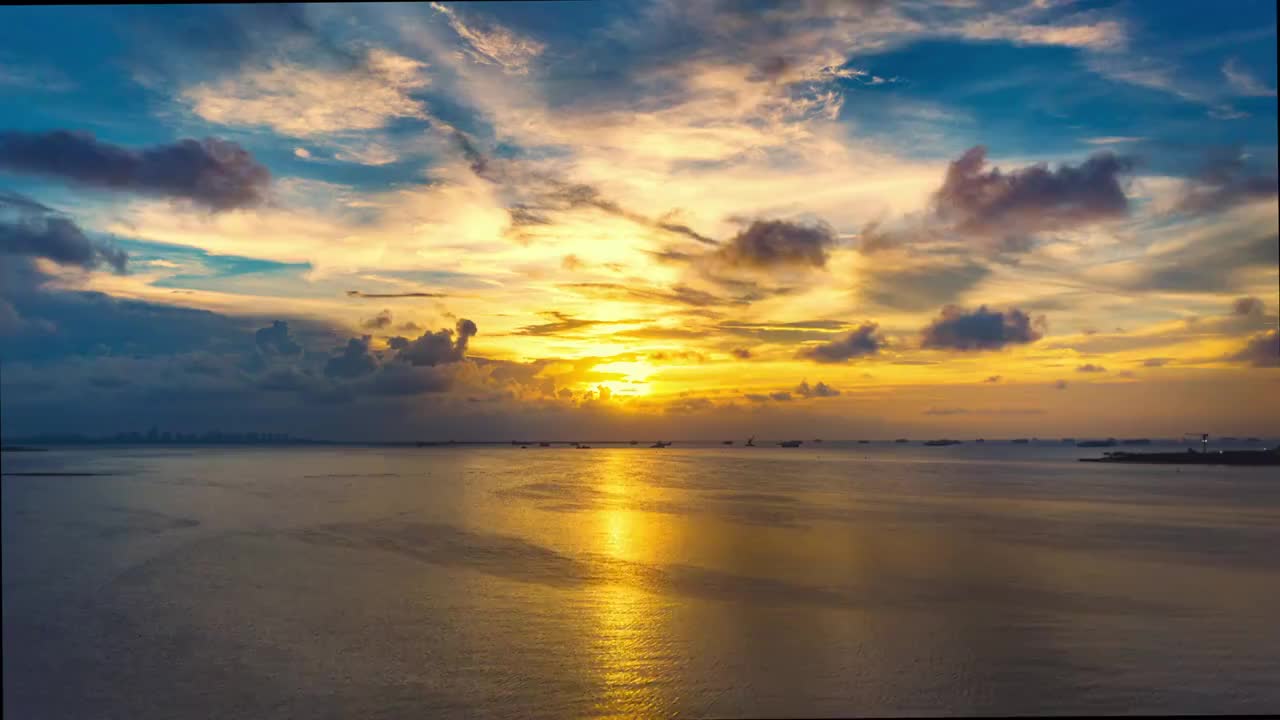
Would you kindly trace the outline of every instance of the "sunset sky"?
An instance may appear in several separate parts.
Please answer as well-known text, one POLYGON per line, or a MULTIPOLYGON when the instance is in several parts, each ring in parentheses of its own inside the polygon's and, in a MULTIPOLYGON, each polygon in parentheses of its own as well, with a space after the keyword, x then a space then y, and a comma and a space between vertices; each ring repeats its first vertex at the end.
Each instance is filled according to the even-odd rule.
POLYGON ((352 439, 856 437, 1279 434, 1276 8, 1268 2, 666 2, 0 8, 0 402, 4 434, 233 429, 352 439))

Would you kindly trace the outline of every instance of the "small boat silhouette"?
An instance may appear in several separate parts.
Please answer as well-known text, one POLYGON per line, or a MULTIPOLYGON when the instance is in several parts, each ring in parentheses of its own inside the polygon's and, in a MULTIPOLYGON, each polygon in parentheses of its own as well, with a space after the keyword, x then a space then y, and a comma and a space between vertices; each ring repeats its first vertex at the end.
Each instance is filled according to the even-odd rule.
POLYGON ((799 440, 790 440, 788 441, 783 441, 778 443, 779 447, 789 448, 800 447, 803 441, 799 440))
POLYGON ((755 447, 754 440, 754 436, 752 436, 746 441, 745 446, 748 447, 755 447))
POLYGON ((670 446, 671 442, 656 441, 656 443, 650 446, 652 448, 664 448, 670 446))
POLYGON ((726 441, 722 441, 722 445, 726 445, 727 446, 735 444, 733 440, 724 440, 726 441))

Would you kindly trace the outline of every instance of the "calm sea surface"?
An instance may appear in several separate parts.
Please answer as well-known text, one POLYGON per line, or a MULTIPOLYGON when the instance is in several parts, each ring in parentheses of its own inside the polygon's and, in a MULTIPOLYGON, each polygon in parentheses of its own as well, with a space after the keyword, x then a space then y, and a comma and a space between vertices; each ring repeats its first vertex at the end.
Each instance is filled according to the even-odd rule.
POLYGON ((1077 463, 1096 449, 986 444, 937 448, 897 445, 628 448, 94 448, 3 455, 3 679, 5 715, 14 718, 381 718, 461 716, 565 717, 1280 712, 1280 474, 1266 468, 1128 467, 1077 463))

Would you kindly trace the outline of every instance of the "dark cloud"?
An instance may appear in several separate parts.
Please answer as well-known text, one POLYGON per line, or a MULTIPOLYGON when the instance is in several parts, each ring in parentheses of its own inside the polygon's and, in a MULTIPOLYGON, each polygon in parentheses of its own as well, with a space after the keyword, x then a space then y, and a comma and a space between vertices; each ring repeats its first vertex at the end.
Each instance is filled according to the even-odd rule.
POLYGON ((857 293, 865 300, 887 308, 903 310, 923 310, 952 302, 986 278, 991 272, 987 266, 971 260, 951 261, 932 261, 900 267, 869 268, 860 274, 857 293))
POLYGON ((384 309, 375 316, 363 322, 362 326, 367 329, 379 330, 384 329, 390 326, 393 320, 392 312, 388 309, 384 309))
POLYGON ((1025 312, 1012 308, 1006 312, 991 311, 984 305, 975 310, 967 310, 955 305, 948 305, 943 308, 939 316, 922 330, 922 347, 929 348, 963 350, 961 351, 998 349, 1010 344, 1020 344, 1034 342, 1042 337, 1042 331, 1036 326, 1043 326, 1043 316, 1035 321, 1025 312))
POLYGON ((471 170, 480 178, 489 179, 489 162, 486 156, 479 151, 465 134, 460 131, 454 130, 452 136, 466 159, 471 170))
POLYGON ((128 191, 187 199, 216 211, 255 205, 263 200, 270 181, 269 171, 236 143, 216 138, 202 140, 184 139, 172 144, 134 150, 98 141, 89 133, 59 130, 39 133, 15 131, 0 132, 0 169, 62 178, 80 184, 120 191, 128 191))
POLYGON ((748 394, 744 394, 744 397, 752 402, 766 402, 769 400, 769 396, 764 394, 754 394, 750 393, 748 394))
POLYGON ((998 375, 991 375, 983 381, 986 383, 996 383, 1001 382, 1002 376, 998 375))
POLYGON ((1278 190, 1278 179, 1275 172, 1250 174, 1242 150, 1237 147, 1212 150, 1197 177, 1188 183, 1178 205, 1179 210, 1190 213, 1207 213, 1220 211, 1244 203, 1276 197, 1278 190))
POLYGON ((363 376, 376 370, 379 365, 369 349, 370 341, 369 335, 361 338, 351 338, 337 356, 331 357, 326 363, 324 369, 325 376, 331 378, 351 379, 363 376))
POLYGON ((752 352, 746 348, 735 348, 731 350, 731 354, 736 358, 744 360, 752 358, 752 352))
POLYGON ((853 358, 875 355, 885 343, 878 333, 878 323, 866 322, 845 335, 831 341, 801 349, 797 357, 808 359, 822 363, 833 363, 844 362, 853 358))
POLYGON ((783 402, 792 400, 792 396, 790 392, 782 391, 769 393, 769 398, 775 401, 783 402))
POLYGON ((998 168, 986 169, 986 147, 976 146, 951 163, 943 184, 934 197, 937 214, 961 233, 994 236, 1008 236, 1071 227, 1128 215, 1129 205, 1120 177, 1132 170, 1135 164, 1132 158, 1104 152, 1093 155, 1077 166, 1063 165, 1054 170, 1042 163, 1005 173, 998 168))
POLYGON ((543 336, 565 334, 581 329, 604 324, 614 324, 632 322, 637 321, 604 321, 580 319, 555 311, 539 313, 554 320, 551 322, 526 326, 519 329, 513 334, 524 335, 543 336))
POLYGON ((701 353, 694 351, 665 351, 661 352, 651 353, 646 358, 652 362, 693 362, 702 363, 706 362, 707 357, 701 353))
POLYGON ((842 392, 820 381, 811 387, 805 379, 795 388, 794 392, 798 395, 805 398, 823 398, 839 396, 842 392))
POLYGON ((1173 359, 1169 358, 1158 357, 1156 358, 1148 358, 1143 361, 1143 366, 1148 367, 1162 367, 1170 362, 1173 359))
POLYGON ((563 284, 559 287, 577 290, 587 295, 615 299, 671 302, 696 307, 704 307, 734 303, 735 302, 698 289, 683 285, 677 285, 668 290, 655 288, 633 287, 616 283, 587 282, 563 284))
POLYGON ((661 219, 654 219, 624 208, 616 202, 603 196, 597 188, 589 185, 562 182, 557 180, 544 178, 553 188, 544 198, 547 202, 565 209, 589 207, 617 216, 638 224, 684 236, 707 245, 717 245, 716 241, 697 232, 688 226, 661 219))
POLYGON ((1274 268, 1280 261, 1280 235, 1256 228, 1240 228, 1225 232, 1215 237, 1144 260, 1138 271, 1125 285, 1129 290, 1166 290, 1184 292, 1223 293, 1237 290, 1245 279, 1245 275, 1257 268, 1274 268))
POLYGON ((534 210, 522 205, 517 205, 507 209, 510 219, 510 223, 512 227, 519 227, 537 225, 546 225, 551 224, 551 220, 534 210))
POLYGON ((390 347, 397 351, 396 359, 417 367, 425 366, 432 367, 464 360, 470 338, 477 334, 477 326, 469 319, 459 319, 456 326, 456 339, 454 330, 444 329, 434 332, 429 331, 413 341, 402 337, 394 337, 389 340, 390 347))
POLYGON ((418 367, 396 363, 383 365, 369 384, 368 389, 371 393, 382 395, 405 396, 447 391, 452 385, 452 376, 435 367, 418 367))
POLYGON ((782 220, 756 220, 727 241, 715 255, 732 266, 752 268, 769 268, 781 266, 805 266, 821 268, 826 266, 830 250, 835 244, 837 239, 833 230, 825 224, 817 224, 809 226, 782 220))
POLYGON ((104 264, 118 273, 125 273, 127 265, 127 253, 101 241, 90 240, 72 220, 29 198, 10 192, 0 191, 0 254, 45 258, 63 265, 92 269, 104 264))
POLYGON ((392 293, 368 293, 357 290, 347 290, 345 294, 349 297, 354 297, 375 299, 382 298, 409 298, 413 297, 434 298, 440 298, 447 297, 443 294, 424 292, 392 293))
POLYGON ((1246 362, 1256 367, 1280 367, 1280 330, 1273 329, 1253 335, 1239 351, 1230 356, 1232 360, 1246 362))
POLYGON ((302 354, 302 347, 291 337, 287 321, 273 321, 271 326, 259 329, 255 332, 254 339, 257 346, 263 353, 269 355, 296 356, 302 354))
POLYGON ((1076 368, 1077 372, 1088 373, 1099 373, 1106 372, 1106 368, 1102 366, 1091 363, 1081 365, 1076 368))
POLYGON ((1265 305, 1260 299, 1250 296, 1236 299, 1233 303, 1232 308, 1232 314, 1239 316, 1246 316, 1256 317, 1264 315, 1265 305))

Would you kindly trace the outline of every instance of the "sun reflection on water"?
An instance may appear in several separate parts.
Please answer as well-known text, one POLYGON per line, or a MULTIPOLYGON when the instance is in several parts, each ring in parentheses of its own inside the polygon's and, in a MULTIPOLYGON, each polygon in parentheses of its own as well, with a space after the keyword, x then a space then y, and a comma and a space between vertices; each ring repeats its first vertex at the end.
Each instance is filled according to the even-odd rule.
POLYGON ((672 714, 665 681, 657 669, 670 666, 672 659, 667 651, 660 620, 661 598, 643 589, 643 579, 634 577, 638 567, 632 563, 644 554, 643 546, 658 530, 659 517, 626 509, 638 488, 629 482, 626 470, 629 459, 625 453, 609 453, 599 465, 601 475, 597 487, 619 500, 598 511, 600 544, 596 552, 616 562, 606 562, 608 580, 594 588, 589 606, 594 611, 595 636, 591 645, 601 690, 595 711, 606 717, 640 717, 672 714))

